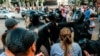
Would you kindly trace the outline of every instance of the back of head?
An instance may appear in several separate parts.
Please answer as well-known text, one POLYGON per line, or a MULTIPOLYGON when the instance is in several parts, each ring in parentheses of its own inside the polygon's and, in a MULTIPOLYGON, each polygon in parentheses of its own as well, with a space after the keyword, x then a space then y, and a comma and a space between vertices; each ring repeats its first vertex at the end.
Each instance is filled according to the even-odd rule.
POLYGON ((69 49, 69 47, 72 43, 71 30, 72 29, 68 28, 65 27, 60 30, 60 34, 61 46, 64 50, 64 56, 68 56, 69 52, 70 47, 69 49))
POLYGON ((39 14, 36 12, 32 13, 31 13, 30 17, 31 21, 33 24, 33 25, 37 25, 39 22, 39 14))
POLYGON ((77 16, 78 16, 78 20, 77 18, 76 22, 81 23, 85 22, 84 21, 85 16, 84 13, 80 12, 79 12, 77 16))
POLYGON ((50 21, 56 21, 59 16, 60 15, 55 12, 50 12, 48 17, 50 21))
POLYGON ((98 16, 94 13, 93 12, 90 16, 90 18, 95 17, 96 17, 98 16))
POLYGON ((65 27, 61 29, 60 32, 60 40, 65 42, 70 45, 72 43, 71 30, 70 28, 65 27))
POLYGON ((10 19, 6 19, 5 22, 5 26, 8 28, 6 29, 10 29, 14 27, 14 26, 18 24, 18 21, 12 18, 10 19))
POLYGON ((35 40, 34 39, 34 34, 33 33, 22 28, 18 28, 11 30, 7 35, 6 39, 6 43, 7 47, 11 52, 15 54, 22 53, 26 53, 30 47, 31 47, 35 40))

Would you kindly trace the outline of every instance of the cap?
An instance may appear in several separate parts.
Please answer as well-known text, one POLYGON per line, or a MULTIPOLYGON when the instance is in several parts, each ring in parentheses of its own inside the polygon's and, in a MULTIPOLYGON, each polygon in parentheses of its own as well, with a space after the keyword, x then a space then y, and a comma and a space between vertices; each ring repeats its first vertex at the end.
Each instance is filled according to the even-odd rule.
POLYGON ((5 26, 7 27, 11 27, 19 23, 18 22, 18 21, 14 19, 6 19, 5 22, 5 26))

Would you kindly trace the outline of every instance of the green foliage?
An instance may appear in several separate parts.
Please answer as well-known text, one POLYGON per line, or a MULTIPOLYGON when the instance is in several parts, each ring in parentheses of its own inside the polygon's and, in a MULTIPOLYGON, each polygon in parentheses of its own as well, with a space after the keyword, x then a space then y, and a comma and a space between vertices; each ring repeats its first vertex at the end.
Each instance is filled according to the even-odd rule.
POLYGON ((43 3, 45 1, 43 0, 39 0, 40 3, 43 3))
POLYGON ((4 1, 2 0, 0 0, 0 4, 3 4, 4 1))

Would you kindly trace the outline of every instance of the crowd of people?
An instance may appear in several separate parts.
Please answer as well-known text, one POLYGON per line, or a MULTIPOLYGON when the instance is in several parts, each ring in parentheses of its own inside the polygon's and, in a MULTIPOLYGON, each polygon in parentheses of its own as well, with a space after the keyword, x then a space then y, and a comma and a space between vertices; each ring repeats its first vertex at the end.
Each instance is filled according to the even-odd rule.
MULTIPOLYGON (((50 9, 48 7, 44 8, 43 13, 46 13, 42 15, 34 9, 30 12, 29 19, 28 21, 30 22, 26 29, 17 26, 19 22, 15 19, 6 19, 5 22, 5 27, 8 29, 2 34, 2 38, 1 38, 4 48, 4 52, 0 54, 0 56, 99 56, 100 51, 99 53, 100 48, 97 46, 100 46, 99 41, 100 40, 94 41, 91 40, 93 32, 93 30, 96 26, 94 20, 98 19, 97 18, 97 14, 96 11, 94 7, 85 6, 85 9, 83 5, 83 7, 75 7, 61 5, 61 6, 57 7, 59 8, 53 9, 48 10, 50 9), (43 19, 40 18, 42 17, 43 19)), ((25 20, 27 20, 26 18, 25 20)))

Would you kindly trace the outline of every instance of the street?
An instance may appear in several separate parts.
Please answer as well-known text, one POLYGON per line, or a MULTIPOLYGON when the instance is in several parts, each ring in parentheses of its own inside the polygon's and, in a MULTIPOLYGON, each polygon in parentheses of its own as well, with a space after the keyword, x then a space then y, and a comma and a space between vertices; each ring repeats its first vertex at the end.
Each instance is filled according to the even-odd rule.
MULTIPOLYGON (((5 23, 4 24, 5 20, 6 19, 0 19, 0 54, 2 52, 3 46, 1 41, 1 37, 2 33, 6 30, 5 23)), ((95 24, 96 22, 96 28, 94 30, 93 37, 92 35, 92 40, 97 40, 98 38, 99 29, 100 25, 98 24, 100 24, 96 19, 95 24)), ((18 20, 21 22, 17 25, 20 27, 21 27, 25 28, 25 24, 24 20, 18 20)))

